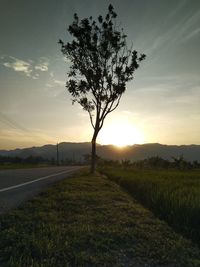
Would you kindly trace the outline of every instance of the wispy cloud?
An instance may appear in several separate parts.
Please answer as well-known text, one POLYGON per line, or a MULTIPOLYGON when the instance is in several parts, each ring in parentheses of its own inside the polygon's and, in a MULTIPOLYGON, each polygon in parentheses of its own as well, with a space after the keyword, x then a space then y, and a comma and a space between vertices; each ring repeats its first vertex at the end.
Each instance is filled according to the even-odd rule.
POLYGON ((44 132, 33 129, 29 134, 24 133, 19 130, 15 129, 5 128, 1 128, 0 131, 0 149, 5 149, 22 148, 26 147, 42 145, 51 143, 55 143, 55 138, 52 136, 50 136, 44 132))
POLYGON ((35 67, 36 70, 44 71, 48 71, 49 61, 49 59, 45 57, 43 57, 39 59, 39 62, 35 67))
POLYGON ((21 147, 39 144, 52 143, 55 139, 51 136, 38 129, 32 129, 30 130, 21 125, 22 124, 15 121, 17 120, 15 120, 6 114, 2 112, 0 112, 0 146, 2 149, 5 145, 5 148, 13 147, 13 143, 14 144, 21 147))
POLYGON ((29 60, 26 61, 12 56, 3 55, 5 56, 1 56, 1 64, 5 67, 9 68, 17 72, 20 72, 24 74, 28 77, 30 77, 34 79, 38 79, 39 77, 39 73, 36 71, 43 72, 48 71, 49 61, 49 59, 45 57, 42 57, 35 61, 34 63, 34 61, 29 59, 29 60))
POLYGON ((66 83, 66 81, 62 80, 56 79, 53 72, 52 73, 51 71, 50 76, 51 77, 48 83, 46 83, 46 86, 51 88, 52 87, 56 86, 55 85, 59 86, 64 87, 66 83))
POLYGON ((53 79, 53 81, 56 85, 63 86, 67 83, 66 82, 62 80, 53 79))
POLYGON ((199 35, 200 35, 200 28, 198 28, 194 30, 183 38, 183 41, 188 41, 193 38, 199 35))
POLYGON ((7 115, 2 112, 0 112, 0 123, 4 123, 3 124, 8 126, 13 129, 19 130, 23 132, 27 133, 30 131, 24 127, 11 118, 7 116, 7 115))
POLYGON ((31 63, 27 61, 21 60, 11 56, 8 59, 10 60, 7 62, 3 62, 2 65, 8 68, 14 69, 13 70, 18 72, 22 72, 26 74, 26 76, 30 77, 32 71, 31 67, 32 69, 31 63))
POLYGON ((184 6, 183 4, 181 7, 176 10, 176 12, 172 11, 172 14, 169 14, 168 18, 166 18, 166 24, 168 25, 167 29, 160 27, 159 29, 159 33, 155 37, 152 44, 146 52, 148 55, 162 48, 166 48, 167 46, 180 44, 181 42, 188 41, 192 38, 196 37, 200 32, 199 24, 200 22, 200 10, 195 11, 197 12, 190 13, 186 13, 185 16, 181 16, 178 20, 179 14, 184 6), (172 24, 171 25, 172 21, 176 21, 176 23, 172 24))

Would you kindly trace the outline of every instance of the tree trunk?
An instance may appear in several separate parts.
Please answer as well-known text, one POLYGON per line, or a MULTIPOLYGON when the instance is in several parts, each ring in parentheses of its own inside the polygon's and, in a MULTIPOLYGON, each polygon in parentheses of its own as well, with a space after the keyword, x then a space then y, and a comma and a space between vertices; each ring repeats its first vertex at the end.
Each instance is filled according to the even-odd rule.
POLYGON ((95 173, 96 161, 96 138, 94 135, 91 142, 92 146, 91 159, 91 174, 94 174, 95 173))

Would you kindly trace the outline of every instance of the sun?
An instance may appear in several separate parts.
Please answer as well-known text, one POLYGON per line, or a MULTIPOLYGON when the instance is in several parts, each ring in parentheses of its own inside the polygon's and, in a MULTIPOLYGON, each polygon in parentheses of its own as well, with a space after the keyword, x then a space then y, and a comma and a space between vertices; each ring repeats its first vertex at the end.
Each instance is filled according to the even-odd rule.
POLYGON ((128 145, 139 144, 144 143, 144 136, 142 132, 141 132, 129 122, 127 121, 117 121, 119 122, 110 123, 107 127, 103 128, 101 133, 100 134, 98 140, 98 142, 105 145, 110 144, 112 144, 118 147, 123 147, 128 145))

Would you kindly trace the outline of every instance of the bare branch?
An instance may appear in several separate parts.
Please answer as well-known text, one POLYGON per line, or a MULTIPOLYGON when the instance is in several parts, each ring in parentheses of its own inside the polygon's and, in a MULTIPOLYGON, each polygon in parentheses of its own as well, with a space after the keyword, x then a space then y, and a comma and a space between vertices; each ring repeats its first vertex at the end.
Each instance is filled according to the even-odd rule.
POLYGON ((107 114, 110 113, 115 110, 118 106, 120 102, 121 96, 123 95, 120 95, 115 106, 109 110, 107 114))
POLYGON ((94 122, 93 124, 93 119, 91 111, 88 110, 89 115, 91 124, 93 128, 94 129, 95 129, 94 122))

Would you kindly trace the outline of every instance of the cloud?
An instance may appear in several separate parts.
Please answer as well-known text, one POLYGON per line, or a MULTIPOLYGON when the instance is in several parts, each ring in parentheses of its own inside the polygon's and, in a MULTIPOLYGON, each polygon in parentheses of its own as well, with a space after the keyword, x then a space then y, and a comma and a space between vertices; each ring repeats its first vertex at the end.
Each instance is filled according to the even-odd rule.
POLYGON ((53 81, 56 85, 63 86, 67 83, 66 82, 62 80, 53 79, 53 81))
POLYGON ((20 72, 24 74, 28 77, 30 77, 33 79, 38 79, 39 77, 39 72, 43 72, 48 71, 49 63, 49 59, 45 57, 40 57, 37 61, 36 59, 36 63, 32 60, 30 60, 30 59, 26 61, 12 56, 2 55, 0 58, 2 62, 1 63, 3 66, 11 69, 17 72, 20 72))
POLYGON ((0 145, 1 149, 11 149, 28 147, 33 146, 38 146, 47 144, 51 143, 55 143, 55 137, 49 135, 42 131, 38 131, 37 129, 32 129, 32 130, 29 134, 19 131, 21 130, 9 128, 1 128, 0 131, 0 145))
POLYGON ((43 57, 39 59, 39 62, 35 67, 36 70, 39 70, 45 72, 43 71, 48 71, 49 62, 48 58, 43 57))
POLYGON ((184 41, 188 41, 193 38, 200 34, 200 28, 198 28, 194 30, 186 36, 185 37, 183 40, 184 41))
POLYGON ((2 123, 8 126, 13 129, 19 130, 23 132, 27 133, 30 131, 24 127, 11 118, 7 116, 7 115, 2 112, 0 112, 0 123, 2 123))
POLYGON ((40 65, 36 65, 35 68, 37 70, 44 71, 48 71, 48 65, 44 64, 38 64, 40 65))
POLYGON ((56 79, 53 72, 50 72, 50 77, 51 77, 49 82, 45 84, 47 85, 46 86, 51 88, 55 86, 56 85, 63 87, 66 85, 66 81, 62 80, 56 79))
MULTIPOLYGON (((146 53, 149 55, 156 52, 156 53, 161 49, 165 48, 171 45, 177 45, 185 41, 187 41, 194 37, 200 33, 199 22, 200 14, 200 10, 196 10, 198 11, 192 13, 187 12, 182 16, 178 16, 182 9, 177 9, 176 12, 172 11, 172 15, 171 13, 166 20, 166 22, 167 28, 160 26, 159 31, 155 37, 152 44, 150 46, 147 50, 146 53), (171 23, 171 27, 169 27, 170 25, 171 23)), ((185 5, 181 6, 183 8, 184 6, 185 5)))
POLYGON ((53 86, 53 84, 47 83, 46 82, 46 87, 52 88, 53 86))
POLYGON ((29 62, 15 58, 10 56, 9 59, 10 57, 10 62, 4 62, 3 65, 4 66, 8 68, 10 68, 14 70, 15 71, 19 72, 23 72, 27 75, 26 76, 30 77, 32 71, 31 66, 31 64, 29 62))
POLYGON ((6 148, 21 147, 33 145, 37 145, 41 144, 50 143, 54 142, 54 138, 51 136, 38 129, 31 129, 31 130, 26 128, 14 120, 14 119, 2 112, 0 112, 0 144, 1 148, 6 148))

